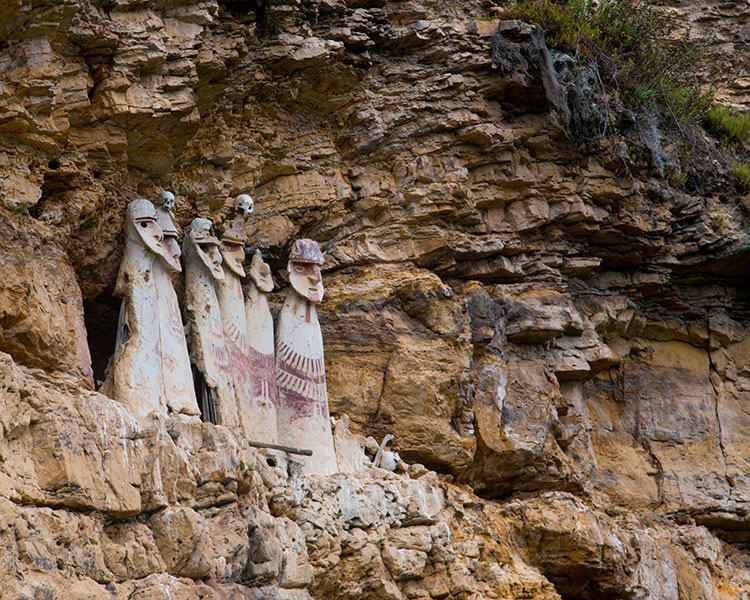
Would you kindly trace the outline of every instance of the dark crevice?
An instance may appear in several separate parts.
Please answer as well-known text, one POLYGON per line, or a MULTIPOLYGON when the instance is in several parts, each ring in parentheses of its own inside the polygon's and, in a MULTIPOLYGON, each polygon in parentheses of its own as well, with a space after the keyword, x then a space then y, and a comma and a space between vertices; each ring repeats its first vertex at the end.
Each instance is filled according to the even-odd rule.
POLYGON ((200 412, 200 417, 203 422, 209 422, 214 424, 218 424, 218 416, 216 402, 215 391, 208 386, 202 372, 194 365, 192 365, 192 370, 195 394, 197 399, 200 412))
POLYGON ((117 336, 117 330, 121 300, 107 294, 103 294, 96 298, 84 301, 84 315, 89 349, 91 356, 94 378, 97 385, 105 379, 105 372, 110 359, 114 352, 117 336))
POLYGON ((712 359, 711 344, 711 324, 710 313, 707 313, 707 322, 706 324, 709 335, 706 345, 706 352, 708 359, 708 364, 709 370, 708 379, 713 391, 714 397, 714 409, 718 432, 718 443, 722 458, 724 469, 723 475, 729 487, 729 495, 728 499, 731 499, 734 486, 732 479, 728 473, 727 458, 723 439, 723 435, 719 404, 720 390, 718 390, 711 375, 715 373, 719 375, 715 365, 712 359))

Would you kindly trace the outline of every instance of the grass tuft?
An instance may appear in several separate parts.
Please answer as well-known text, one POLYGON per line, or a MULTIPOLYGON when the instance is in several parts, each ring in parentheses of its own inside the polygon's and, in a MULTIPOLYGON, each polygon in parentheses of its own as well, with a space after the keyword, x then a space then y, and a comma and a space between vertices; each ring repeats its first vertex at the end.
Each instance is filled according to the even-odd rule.
POLYGON ((740 183, 746 193, 750 190, 750 167, 747 163, 741 162, 737 162, 732 165, 732 173, 735 177, 740 183))
POLYGON ((745 144, 750 138, 750 114, 740 114, 718 105, 714 105, 707 112, 704 119, 706 127, 728 144, 745 144))

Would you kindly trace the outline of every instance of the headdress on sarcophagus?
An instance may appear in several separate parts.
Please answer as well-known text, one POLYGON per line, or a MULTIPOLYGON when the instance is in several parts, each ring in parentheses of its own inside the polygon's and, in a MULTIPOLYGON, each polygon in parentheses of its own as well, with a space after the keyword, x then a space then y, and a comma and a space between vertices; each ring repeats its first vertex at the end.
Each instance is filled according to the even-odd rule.
POLYGON ((188 233, 197 243, 214 245, 218 246, 220 244, 219 240, 215 237, 212 231, 212 223, 209 219, 201 218, 195 218, 190 225, 188 233))
POLYGON ((314 263, 319 265, 323 265, 325 260, 323 255, 317 242, 309 239, 296 239, 291 250, 289 258, 290 261, 309 263, 314 263))
POLYGON ((135 222, 140 222, 141 220, 148 219, 156 220, 156 210, 153 204, 148 200, 141 198, 137 198, 128 204, 127 211, 127 216, 135 222))

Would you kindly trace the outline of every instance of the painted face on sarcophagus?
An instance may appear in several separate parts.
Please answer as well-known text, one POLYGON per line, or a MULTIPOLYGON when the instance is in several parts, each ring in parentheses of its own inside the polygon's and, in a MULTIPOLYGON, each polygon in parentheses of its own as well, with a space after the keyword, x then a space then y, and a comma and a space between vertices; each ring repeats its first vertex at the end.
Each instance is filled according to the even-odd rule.
POLYGON ((224 266, 240 277, 245 277, 245 272, 242 263, 245 256, 244 248, 244 244, 233 241, 222 239, 221 246, 221 253, 223 258, 224 266))
POLYGON ((247 237, 243 215, 240 213, 224 232, 221 238, 221 251, 224 262, 224 269, 228 268, 235 274, 240 277, 245 277, 245 272, 242 264, 245 258, 245 253, 244 248, 247 237))
POLYGON ((289 259, 288 268, 291 285, 295 291, 312 302, 318 303, 323 300, 324 291, 320 267, 325 260, 316 241, 305 239, 295 240, 289 259))
POLYGON ((143 199, 136 199, 129 204, 127 210, 127 218, 129 221, 129 227, 148 249, 166 260, 167 260, 167 254, 162 243, 163 239, 163 233, 157 222, 157 217, 156 210, 150 201, 143 199))
POLYGON ((219 281, 224 280, 224 273, 222 267, 222 257, 219 248, 219 241, 211 232, 211 221, 207 219, 197 218, 191 224, 188 234, 196 249, 196 253, 214 278, 219 281))
POLYGON ((261 292, 268 293, 273 290, 274 284, 269 265, 263 260, 260 250, 256 250, 251 261, 250 276, 256 286, 261 292))
POLYGON ((291 285, 298 293, 312 302, 318 303, 322 300, 324 292, 320 268, 317 264, 294 261, 289 262, 290 281, 291 285))
POLYGON ((181 251, 177 232, 176 230, 172 231, 165 230, 163 242, 164 249, 169 258, 167 261, 168 266, 178 272, 182 271, 180 263, 181 251))

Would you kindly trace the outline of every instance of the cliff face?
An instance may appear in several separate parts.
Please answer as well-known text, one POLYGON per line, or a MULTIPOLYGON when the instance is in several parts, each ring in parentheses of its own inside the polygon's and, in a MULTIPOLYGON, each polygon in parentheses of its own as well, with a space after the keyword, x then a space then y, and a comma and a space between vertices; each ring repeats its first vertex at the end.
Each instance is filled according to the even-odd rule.
POLYGON ((700 73, 705 83, 712 85, 718 101, 746 110, 750 100, 750 62, 747 51, 747 45, 750 38, 750 11, 746 3, 736 2, 726 2, 719 5, 706 2, 684 2, 680 0, 672 0, 666 4, 679 18, 681 23, 690 36, 701 40, 709 50, 711 59, 700 66, 700 73))
MULTIPOLYGON (((3 223, 0 334, 2 397, 0 450, 1 596, 11 598, 503 598, 750 598, 749 505, 750 302, 746 274, 750 265, 747 206, 713 141, 697 140, 687 168, 679 137, 645 116, 613 117, 592 73, 571 68, 569 57, 548 50, 538 32, 523 24, 482 21, 495 2, 304 0, 264 8, 252 2, 137 1, 39 3, 6 1, 0 31, 0 183, 3 223), (285 457, 260 455, 222 428, 170 419, 139 427, 123 406, 91 390, 89 353, 97 380, 113 347, 118 305, 111 295, 122 250, 123 208, 135 197, 155 198, 163 188, 175 191, 180 226, 199 216, 225 220, 231 198, 245 191, 256 199, 249 238, 267 254, 281 284, 289 242, 300 235, 318 240, 326 252, 326 298, 321 308, 330 408, 339 419, 338 441, 351 457, 365 456, 344 428, 380 439, 389 432, 409 468, 394 474, 365 465, 357 474, 305 479, 285 457)), ((697 36, 711 30, 716 61, 705 68, 721 100, 747 107, 746 5, 728 1, 720 6, 673 3, 697 36)))

